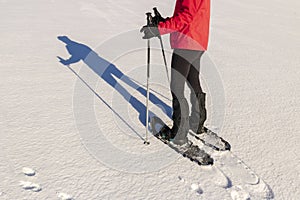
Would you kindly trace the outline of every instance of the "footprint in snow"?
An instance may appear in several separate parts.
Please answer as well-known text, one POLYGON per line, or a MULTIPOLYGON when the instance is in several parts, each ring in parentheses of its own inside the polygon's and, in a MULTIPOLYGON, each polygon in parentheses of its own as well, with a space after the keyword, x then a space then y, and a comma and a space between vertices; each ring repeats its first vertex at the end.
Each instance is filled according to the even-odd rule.
POLYGON ((231 195, 232 199, 235 200, 250 200, 251 198, 250 199, 250 194, 243 189, 243 188, 239 186, 235 186, 232 188, 231 195))
POLYGON ((185 179, 183 177, 179 176, 178 177, 179 181, 183 183, 185 182, 185 179))
POLYGON ((8 195, 4 192, 0 192, 0 199, 7 199, 9 198, 5 195, 8 195))
POLYGON ((58 198, 60 198, 62 200, 74 200, 74 199, 71 195, 64 193, 58 192, 57 194, 58 198))
POLYGON ((20 186, 22 186, 22 188, 26 190, 30 190, 34 192, 38 192, 42 190, 41 186, 38 184, 27 181, 20 181, 20 186))
POLYGON ((191 183, 191 190, 194 191, 199 195, 203 194, 203 190, 201 188, 199 184, 197 184, 193 183, 192 185, 191 183))
POLYGON ((23 173, 28 176, 34 176, 36 174, 35 170, 32 169, 27 167, 23 167, 22 170, 23 173))
MULTIPOLYGON (((190 189, 195 192, 199 195, 200 195, 204 192, 203 191, 199 184, 193 184, 195 183, 191 184, 190 189)), ((178 176, 179 181, 182 183, 188 184, 187 183, 187 182, 182 176, 178 176)))

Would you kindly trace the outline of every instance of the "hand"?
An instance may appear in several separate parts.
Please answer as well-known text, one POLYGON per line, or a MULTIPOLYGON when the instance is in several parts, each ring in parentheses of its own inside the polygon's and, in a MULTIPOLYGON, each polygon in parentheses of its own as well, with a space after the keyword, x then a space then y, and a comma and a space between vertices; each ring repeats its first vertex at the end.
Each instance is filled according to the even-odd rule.
POLYGON ((154 16, 155 15, 152 19, 152 24, 154 24, 158 26, 159 22, 165 22, 166 20, 166 19, 162 17, 160 13, 156 7, 153 8, 154 12, 154 16))
POLYGON ((142 27, 140 31, 140 32, 144 32, 143 40, 144 39, 149 39, 151 38, 160 36, 159 30, 158 30, 157 26, 153 25, 146 25, 142 27))
POLYGON ((152 19, 152 23, 156 25, 158 25, 160 21, 161 22, 165 22, 166 20, 166 19, 159 15, 160 16, 154 16, 152 19))

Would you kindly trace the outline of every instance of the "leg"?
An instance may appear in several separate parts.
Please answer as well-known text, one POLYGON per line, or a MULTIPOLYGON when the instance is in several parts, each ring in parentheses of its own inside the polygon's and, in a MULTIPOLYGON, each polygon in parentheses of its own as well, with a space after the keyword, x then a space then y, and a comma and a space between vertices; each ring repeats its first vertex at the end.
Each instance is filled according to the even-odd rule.
POLYGON ((205 93, 203 93, 200 83, 199 77, 200 65, 200 59, 204 52, 202 51, 203 52, 199 52, 199 56, 192 64, 188 77, 189 86, 191 90, 191 94, 190 98, 192 106, 190 120, 189 118, 190 129, 196 133, 198 130, 202 130, 202 128, 207 117, 207 112, 205 106, 205 93))
MULTIPOLYGON (((161 129, 160 133, 162 137, 168 140, 173 139, 176 135, 178 132, 181 123, 182 113, 187 113, 185 112, 189 109, 183 108, 187 106, 182 106, 186 101, 184 97, 184 87, 186 79, 190 66, 190 65, 183 56, 184 52, 184 51, 176 49, 173 52, 172 56, 171 67, 171 83, 170 88, 171 86, 172 100, 172 105, 173 111, 172 115, 173 125, 171 129, 167 126, 165 126, 161 129)), ((184 115, 188 116, 188 113, 184 115)), ((187 129, 188 132, 188 128, 184 128, 187 129)))
POLYGON ((178 98, 184 98, 184 85, 186 80, 187 80, 191 83, 195 90, 199 91, 198 90, 202 91, 200 87, 199 77, 200 59, 203 53, 203 51, 186 50, 180 49, 175 49, 173 53, 171 67, 172 68, 171 75, 171 85, 172 95, 174 92, 174 95, 178 98), (189 80, 193 80, 194 81, 189 81, 189 80))
POLYGON ((199 51, 199 54, 198 54, 196 59, 192 62, 192 64, 190 68, 190 70, 187 77, 187 82, 188 80, 189 85, 188 85, 191 90, 191 92, 195 93, 195 94, 199 93, 203 93, 201 86, 199 77, 200 71, 200 60, 204 52, 203 51, 199 51))
MULTIPOLYGON (((170 139, 174 138, 178 132, 188 132, 188 123, 183 123, 188 120, 186 120, 188 116, 188 108, 185 97, 184 96, 184 87, 186 79, 190 66, 189 62, 185 59, 184 60, 184 56, 185 52, 183 50, 179 50, 175 49, 172 56, 171 69, 171 82, 172 104, 173 111, 172 115, 173 125, 171 130, 169 130, 170 134, 168 135, 170 139)), ((185 141, 184 133, 182 137, 185 141)))
POLYGON ((173 113, 172 117, 173 121, 173 126, 171 131, 175 137, 174 139, 174 143, 179 144, 183 144, 187 142, 187 136, 189 128, 189 110, 188 103, 184 95, 184 86, 188 76, 192 63, 197 57, 198 52, 189 50, 182 50, 176 49, 173 54, 171 68, 172 68, 171 75, 171 86, 172 94, 173 102, 172 100, 173 106, 173 113))

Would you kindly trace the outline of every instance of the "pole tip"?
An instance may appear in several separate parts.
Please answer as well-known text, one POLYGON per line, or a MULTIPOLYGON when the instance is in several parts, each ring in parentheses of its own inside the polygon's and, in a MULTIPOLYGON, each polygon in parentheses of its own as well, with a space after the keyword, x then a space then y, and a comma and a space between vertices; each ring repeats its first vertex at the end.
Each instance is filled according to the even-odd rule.
POLYGON ((146 145, 150 145, 150 142, 148 141, 144 141, 145 146, 146 145))

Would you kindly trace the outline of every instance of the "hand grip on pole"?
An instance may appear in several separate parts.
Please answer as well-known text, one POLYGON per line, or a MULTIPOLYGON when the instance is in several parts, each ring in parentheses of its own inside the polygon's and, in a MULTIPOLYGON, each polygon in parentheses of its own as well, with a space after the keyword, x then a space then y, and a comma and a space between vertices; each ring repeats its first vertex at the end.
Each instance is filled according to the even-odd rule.
POLYGON ((151 25, 152 23, 152 15, 149 11, 147 14, 146 12, 147 18, 147 25, 151 25))
POLYGON ((159 12, 156 7, 153 8, 154 12, 154 15, 157 17, 161 18, 161 14, 159 12))

